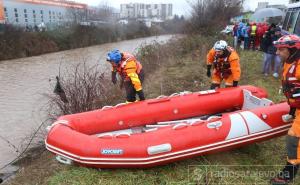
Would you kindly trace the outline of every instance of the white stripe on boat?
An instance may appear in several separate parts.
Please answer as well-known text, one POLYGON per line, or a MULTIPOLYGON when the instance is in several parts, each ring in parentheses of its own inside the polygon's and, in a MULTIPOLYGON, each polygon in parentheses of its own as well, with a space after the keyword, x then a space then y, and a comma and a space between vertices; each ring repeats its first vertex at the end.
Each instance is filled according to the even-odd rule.
POLYGON ((246 123, 245 124, 244 120, 240 114, 236 113, 229 115, 230 120, 231 124, 231 127, 228 135, 225 140, 229 140, 231 139, 240 137, 248 135, 248 129, 246 123))
MULTIPOLYGON (((217 146, 209 148, 202 150, 199 151, 200 148, 202 148, 210 145, 208 145, 197 148, 198 150, 190 153, 185 153, 180 155, 172 156, 166 158, 164 156, 172 155, 179 152, 167 154, 163 156, 152 157, 150 158, 137 158, 138 159, 130 158, 115 159, 109 158, 82 158, 78 156, 75 158, 67 156, 64 154, 59 153, 58 155, 60 155, 70 159, 77 162, 85 164, 102 165, 146 165, 153 164, 170 160, 184 157, 203 153, 231 146, 255 140, 274 135, 282 133, 287 131, 291 125, 291 123, 288 128, 285 128, 281 130, 260 136, 259 136, 252 138, 250 138, 254 136, 249 134, 248 138, 243 138, 245 139, 238 142, 233 143, 229 143, 225 145, 217 146), (100 160, 104 160, 103 162, 89 162, 93 159, 100 160), (153 161, 145 162, 139 162, 146 159, 150 159, 154 159, 153 161), (122 162, 105 162, 105 160, 107 161, 109 160, 114 161, 120 161, 122 162), (134 162, 123 162, 126 160, 131 161, 136 161, 134 162), (162 158, 160 157, 164 157, 164 158, 155 160, 155 157, 156 158, 162 158), (87 160, 89 161, 84 161, 87 160)), ((53 152, 53 153, 57 153, 57 152, 53 150, 46 145, 47 149, 53 152)), ((68 155, 68 152, 64 152, 68 155)))
POLYGON ((169 160, 187 156, 201 153, 226 147, 235 145, 246 142, 251 141, 270 136, 285 132, 291 127, 291 123, 283 126, 273 129, 254 134, 228 140, 203 146, 198 147, 166 154, 151 157, 143 158, 91 158, 79 156, 60 149, 49 144, 45 141, 47 149, 54 153, 58 154, 71 159, 78 162, 88 164, 127 164, 132 165, 141 164, 139 165, 147 164, 158 163, 157 162, 169 160), (137 161, 133 163, 125 162, 122 163, 118 162, 87 162, 90 161, 137 161), (150 161, 151 162, 137 162, 140 161, 150 161))

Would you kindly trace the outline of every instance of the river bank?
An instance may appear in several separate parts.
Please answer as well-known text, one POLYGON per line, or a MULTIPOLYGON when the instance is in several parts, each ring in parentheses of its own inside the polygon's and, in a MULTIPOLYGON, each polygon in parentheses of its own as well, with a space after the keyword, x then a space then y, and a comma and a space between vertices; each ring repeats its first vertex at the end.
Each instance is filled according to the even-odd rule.
POLYGON ((102 44, 146 37, 171 33, 180 33, 178 26, 176 31, 165 28, 156 29, 154 28, 149 28, 143 24, 138 22, 134 22, 127 25, 103 25, 100 27, 92 26, 74 25, 69 27, 55 28, 57 29, 43 32, 29 32, 22 30, 22 28, 15 27, 11 25, 5 25, 4 30, 0 32, 0 61, 24 57, 37 56, 43 54, 61 51, 92 46, 102 44))
MULTIPOLYGON (((55 159, 53 155, 48 152, 41 149, 42 152, 40 156, 31 160, 25 160, 16 176, 5 184, 17 185, 18 184, 48 184, 53 185, 62 184, 88 184, 92 185, 97 184, 101 185, 116 184, 194 184, 200 184, 196 177, 191 175, 191 173, 200 175, 201 171, 191 171, 190 166, 215 166, 229 170, 234 170, 235 166, 243 166, 241 173, 253 173, 257 170, 252 166, 268 166, 270 171, 277 172, 285 163, 285 138, 281 137, 260 143, 254 144, 230 151, 206 156, 201 156, 161 166, 148 169, 105 169, 101 170, 86 168, 75 166, 67 166, 59 164, 55 159)), ((145 91, 147 98, 151 98, 156 97, 162 94, 169 95, 175 92, 190 91, 196 91, 208 89, 211 80, 206 77, 205 55, 216 39, 212 38, 193 37, 181 40, 181 43, 173 44, 169 47, 174 51, 173 55, 166 55, 165 58, 160 58, 163 62, 158 69, 151 73, 145 83, 145 91), (178 47, 176 50, 174 44, 178 47)), ((241 85, 249 84, 266 88, 269 94, 269 98, 275 102, 278 102, 284 99, 283 95, 278 93, 278 89, 281 81, 270 76, 266 77, 261 74, 261 69, 262 53, 255 51, 239 51, 241 57, 242 75, 241 85)), ((250 176, 245 179, 231 177, 224 179, 220 179, 223 184, 228 183, 240 184, 239 182, 251 184, 255 182, 267 184, 269 177, 261 176, 250 176)), ((294 181, 299 183, 299 177, 294 181)), ((211 171, 212 173, 217 172, 217 169, 211 171)))

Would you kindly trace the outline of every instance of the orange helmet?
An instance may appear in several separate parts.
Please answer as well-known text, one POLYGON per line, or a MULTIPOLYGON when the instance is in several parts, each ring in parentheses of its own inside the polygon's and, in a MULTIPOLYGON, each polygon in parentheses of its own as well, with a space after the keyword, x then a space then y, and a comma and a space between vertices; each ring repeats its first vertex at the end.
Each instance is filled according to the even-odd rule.
POLYGON ((287 35, 283 36, 276 41, 274 41, 274 44, 276 48, 295 48, 300 49, 300 37, 296 35, 287 35))

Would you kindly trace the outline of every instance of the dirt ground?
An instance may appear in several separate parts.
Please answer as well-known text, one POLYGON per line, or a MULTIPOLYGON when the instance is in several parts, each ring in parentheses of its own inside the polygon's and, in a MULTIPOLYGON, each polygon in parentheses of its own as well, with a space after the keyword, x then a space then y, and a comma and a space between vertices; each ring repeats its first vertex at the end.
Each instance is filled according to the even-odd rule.
POLYGON ((17 173, 12 175, 7 179, 4 179, 3 185, 30 185, 34 184, 41 185, 47 184, 47 179, 53 174, 57 171, 62 169, 64 165, 61 165, 55 160, 54 155, 49 152, 42 146, 30 151, 28 155, 13 165, 15 165, 19 166, 19 169, 17 173))

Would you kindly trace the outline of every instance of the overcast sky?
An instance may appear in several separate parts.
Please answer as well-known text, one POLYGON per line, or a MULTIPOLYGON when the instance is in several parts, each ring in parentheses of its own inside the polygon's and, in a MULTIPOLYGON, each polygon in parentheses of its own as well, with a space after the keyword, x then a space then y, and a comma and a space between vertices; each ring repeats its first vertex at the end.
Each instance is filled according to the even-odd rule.
MULTIPOLYGON (((189 14, 190 8, 189 3, 186 2, 192 2, 196 0, 147 0, 146 3, 158 3, 156 4, 165 3, 165 4, 169 3, 173 4, 173 12, 174 14, 183 15, 189 14)), ((94 0, 76 0, 74 1, 86 3, 90 5, 96 6, 100 4, 107 4, 118 9, 120 9, 120 4, 125 3, 136 2, 141 3, 145 3, 145 1, 143 0, 94 0)), ((245 0, 244 8, 248 10, 254 10, 257 6, 258 2, 268 2, 271 4, 288 4, 288 0, 245 0)))

